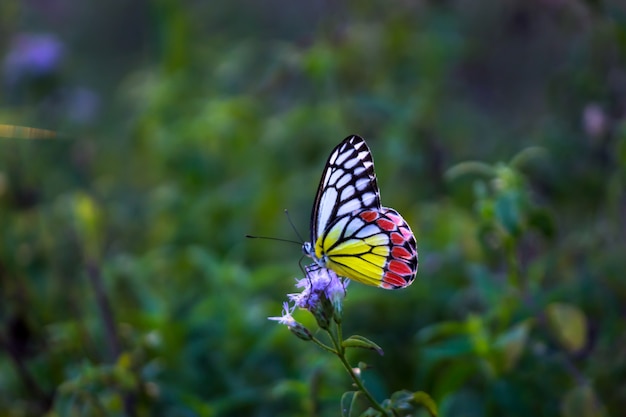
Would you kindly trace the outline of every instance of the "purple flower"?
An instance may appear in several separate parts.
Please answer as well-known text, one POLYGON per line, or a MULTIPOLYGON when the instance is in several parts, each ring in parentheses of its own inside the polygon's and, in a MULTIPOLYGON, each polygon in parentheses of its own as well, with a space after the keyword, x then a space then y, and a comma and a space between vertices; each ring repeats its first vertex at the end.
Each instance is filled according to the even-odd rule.
POLYGON ((300 288, 304 288, 302 292, 288 295, 289 299, 294 302, 297 307, 310 310, 316 306, 322 295, 332 301, 335 306, 342 301, 345 296, 348 281, 343 282, 334 271, 314 264, 305 268, 307 277, 297 280, 296 287, 300 288))
POLYGON ((9 51, 4 59, 4 69, 7 81, 12 85, 25 77, 40 77, 52 74, 56 72, 60 66, 65 54, 65 48, 62 42, 58 38, 51 34, 37 34, 24 33, 16 35, 11 41, 9 51))
MULTIPOLYGON (((324 329, 328 329, 333 318, 338 324, 341 320, 342 308, 342 302, 346 294, 346 286, 348 281, 342 281, 335 272, 329 269, 313 264, 305 268, 306 277, 297 280, 296 287, 304 289, 299 293, 287 294, 289 302, 293 303, 293 307, 289 307, 289 303, 284 303, 283 308, 283 313, 281 317, 271 317, 268 319, 278 321, 282 324, 287 325, 291 331, 295 333, 300 337, 305 338, 297 334, 298 326, 303 327, 293 319, 291 314, 296 307, 308 310, 315 318, 319 326, 324 329)), ((308 330, 304 329, 309 335, 308 330)))
POLYGON ((306 277, 298 280, 295 287, 303 288, 302 292, 298 293, 288 294, 288 298, 298 307, 310 311, 315 317, 320 327, 327 328, 331 319, 340 320, 342 311, 342 302, 346 292, 345 288, 348 281, 342 281, 334 271, 313 264, 305 268, 306 273, 306 277))
POLYGON ((292 307, 291 309, 286 301, 283 305, 283 311, 281 317, 269 317, 269 320, 279 321, 278 322, 287 326, 289 330, 301 339, 307 341, 312 339, 312 335, 308 329, 294 319, 292 315, 293 309, 292 307))
POLYGON ((287 302, 283 302, 283 308, 282 315, 279 317, 270 317, 267 319, 277 321, 281 324, 287 325, 288 327, 292 327, 296 325, 297 323, 293 317, 292 315, 293 309, 294 308, 290 308, 287 302))

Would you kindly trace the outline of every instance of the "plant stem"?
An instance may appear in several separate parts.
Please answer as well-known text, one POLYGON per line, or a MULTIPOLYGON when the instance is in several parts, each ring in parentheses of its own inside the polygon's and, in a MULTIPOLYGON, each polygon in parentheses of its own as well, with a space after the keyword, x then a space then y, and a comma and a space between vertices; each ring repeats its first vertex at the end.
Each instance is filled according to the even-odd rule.
MULTIPOLYGON (((87 259, 86 263, 87 273, 94 292, 97 306, 99 308, 109 350, 109 361, 114 364, 122 351, 113 311, 102 277, 99 265, 93 259, 87 259)), ((132 417, 136 415, 135 404, 136 400, 133 392, 122 393, 124 408, 126 415, 132 417)))
POLYGON ((339 353, 334 349, 325 344, 318 339, 314 337, 313 336, 312 341, 315 343, 320 347, 325 350, 336 355, 339 353))
MULTIPOLYGON (((335 353, 351 377, 358 388, 368 399, 374 408, 385 416, 389 415, 383 408, 374 398, 364 385, 360 378, 356 374, 348 362, 345 356, 345 349, 341 343, 341 337, 336 338, 330 330, 326 330, 330 337, 336 349, 335 353)), ((337 334, 341 336, 341 324, 337 323, 337 334)))
POLYGON ((86 263, 87 274, 94 293, 97 307, 98 307, 105 334, 105 339, 108 349, 108 358, 110 363, 115 363, 121 352, 121 346, 117 332, 113 310, 102 278, 100 269, 96 262, 89 259, 86 263))

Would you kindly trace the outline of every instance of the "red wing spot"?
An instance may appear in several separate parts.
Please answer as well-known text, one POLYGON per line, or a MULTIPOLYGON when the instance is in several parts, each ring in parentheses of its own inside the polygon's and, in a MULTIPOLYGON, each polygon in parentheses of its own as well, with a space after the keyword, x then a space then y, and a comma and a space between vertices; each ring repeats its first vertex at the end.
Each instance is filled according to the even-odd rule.
POLYGON ((406 240, 410 240, 413 236, 413 235, 409 228, 403 227, 401 227, 400 230, 402 234, 406 240))
POLYGON ((391 252, 391 253, 394 258, 407 259, 411 259, 412 257, 411 253, 404 248, 399 246, 394 246, 391 252))
POLYGON ((386 219, 385 219, 382 218, 377 220, 377 223, 383 230, 387 231, 391 231, 396 229, 396 225, 392 222, 386 219))
POLYGON ((391 234, 391 240, 393 244, 398 245, 403 245, 406 240, 400 233, 394 232, 392 233, 391 234))
POLYGON ((360 214, 360 217, 367 222, 371 222, 377 218, 378 217, 378 213, 374 211, 367 211, 360 214))
POLYGON ((399 275, 395 273, 388 271, 387 271, 384 276, 384 282, 392 286, 393 287, 403 287, 407 285, 407 281, 399 275))
POLYGON ((403 224, 404 222, 402 218, 398 215, 390 213, 387 213, 387 217, 392 220, 395 224, 399 226, 403 224))
POLYGON ((410 267, 405 263, 401 261, 395 260, 393 260, 389 262, 389 264, 388 269, 393 272, 402 275, 411 275, 412 271, 410 267))

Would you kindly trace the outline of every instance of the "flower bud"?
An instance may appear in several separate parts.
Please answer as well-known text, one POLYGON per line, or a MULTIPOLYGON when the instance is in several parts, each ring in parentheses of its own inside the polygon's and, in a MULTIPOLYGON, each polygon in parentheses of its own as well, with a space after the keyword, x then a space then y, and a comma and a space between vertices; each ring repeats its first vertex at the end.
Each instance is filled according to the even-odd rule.
POLYGON ((328 330, 330 326, 330 322, 334 315, 334 308, 332 302, 328 298, 324 292, 320 292, 318 297, 316 297, 316 302, 311 304, 309 310, 315 318, 319 327, 325 330, 328 330))
POLYGON ((310 341, 313 337, 309 330, 301 324, 295 321, 295 325, 290 325, 288 328, 291 332, 299 338, 305 341, 310 341))
POLYGON ((269 317, 269 320, 278 321, 279 323, 287 326, 289 330, 299 338, 306 341, 310 341, 313 337, 309 330, 300 323, 293 318, 292 313, 293 308, 289 306, 289 305, 286 301, 283 305, 283 311, 281 316, 277 317, 269 317))

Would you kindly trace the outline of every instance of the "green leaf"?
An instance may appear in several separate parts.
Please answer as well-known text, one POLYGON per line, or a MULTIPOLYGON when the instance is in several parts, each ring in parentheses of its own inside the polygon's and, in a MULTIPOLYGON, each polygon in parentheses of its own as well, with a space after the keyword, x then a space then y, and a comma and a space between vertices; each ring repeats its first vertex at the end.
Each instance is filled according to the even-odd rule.
POLYGON ((437 405, 430 395, 422 391, 418 391, 413 394, 413 401, 418 404, 424 407, 429 413, 433 417, 437 417, 438 415, 437 405))
POLYGON ((72 207, 76 230, 82 241, 85 254, 89 259, 96 259, 100 253, 100 249, 102 230, 102 211, 96 200, 86 193, 79 192, 74 195, 70 203, 72 207))
POLYGON ((497 337, 495 344, 502 354, 503 365, 503 369, 507 371, 514 367, 522 354, 527 341, 530 328, 530 321, 525 321, 512 327, 497 337))
POLYGON ((340 404, 341 410, 341 417, 350 417, 357 397, 358 392, 354 391, 350 391, 344 393, 341 398, 340 404))
POLYGON ((508 233, 513 236, 518 236, 522 230, 522 214, 520 209, 521 207, 521 195, 515 190, 509 190, 500 195, 496 201, 495 210, 497 219, 508 233))
POLYGON ((532 147, 525 148, 512 158, 509 165, 514 168, 518 169, 530 163, 534 160, 542 158, 546 158, 548 156, 548 152, 545 148, 537 146, 530 146, 532 147))
POLYGON ((381 347, 372 341, 362 336, 357 335, 353 335, 347 339, 342 342, 342 346, 345 348, 361 348, 368 349, 376 351, 379 355, 383 356, 384 352, 381 347))
POLYGON ((117 365, 112 370, 112 375, 116 384, 125 390, 132 390, 137 388, 138 382, 137 378, 134 373, 130 370, 122 366, 117 365))
POLYGON ((469 314, 466 320, 466 330, 472 344, 474 352, 479 356, 485 356, 491 351, 491 336, 488 327, 485 322, 483 317, 475 314, 469 314))
POLYGON ((479 199, 476 203, 476 210, 481 219, 487 224, 491 224, 495 215, 495 205, 493 200, 485 198, 483 199, 479 199))
POLYGON ((401 390, 393 393, 386 404, 382 404, 385 408, 393 410, 395 412, 394 415, 400 415, 404 416, 412 413, 415 409, 414 404, 410 403, 413 398, 413 392, 405 390, 401 390))
POLYGON ((446 180, 451 181, 455 180, 460 177, 468 175, 477 175, 487 177, 492 177, 495 175, 495 171, 492 166, 482 162, 476 161, 465 161, 467 162, 462 162, 452 167, 446 171, 445 176, 446 180))
POLYGON ((504 192, 518 190, 522 184, 522 179, 520 173, 515 169, 513 167, 503 163, 499 163, 495 165, 496 177, 492 183, 495 189, 504 192))
POLYGON ((547 306, 546 312, 549 324, 561 345, 570 352, 577 352, 585 346, 587 338, 587 320, 584 312, 577 307, 573 305, 565 303, 552 303, 547 306))
POLYGON ((369 408, 358 417, 382 417, 382 413, 372 408, 369 408))
POLYGON ((414 416, 418 408, 424 407, 428 411, 431 416, 435 417, 438 415, 436 403, 431 397, 430 395, 422 391, 412 392, 405 390, 394 392, 390 398, 389 407, 394 411, 394 415, 409 416, 414 416))

